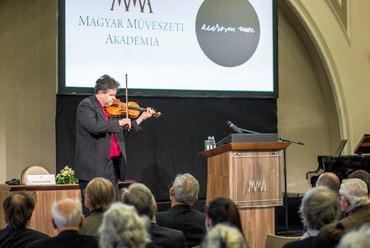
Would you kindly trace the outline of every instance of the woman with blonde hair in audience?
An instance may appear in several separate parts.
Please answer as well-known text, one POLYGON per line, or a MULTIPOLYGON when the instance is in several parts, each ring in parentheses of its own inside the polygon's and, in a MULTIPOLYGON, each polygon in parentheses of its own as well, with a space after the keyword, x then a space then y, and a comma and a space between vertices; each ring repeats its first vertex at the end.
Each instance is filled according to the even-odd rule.
POLYGON ((235 227, 226 223, 221 223, 216 225, 207 233, 207 234, 203 243, 201 247, 204 248, 246 248, 248 247, 244 238, 244 237, 237 227, 235 227))
POLYGON ((115 201, 116 195, 114 187, 112 183, 108 180, 104 178, 100 177, 96 177, 88 183, 84 191, 85 197, 85 206, 90 210, 90 214, 84 221, 83 225, 79 231, 82 234, 95 236, 99 236, 98 229, 102 222, 103 217, 103 213, 108 209, 109 205, 115 201))
POLYGON ((145 227, 144 220, 139 217, 134 207, 120 203, 121 202, 117 202, 112 204, 110 208, 104 213, 103 222, 99 229, 100 236, 99 237, 99 248, 144 248, 148 242, 150 242, 149 236, 147 232, 145 227))

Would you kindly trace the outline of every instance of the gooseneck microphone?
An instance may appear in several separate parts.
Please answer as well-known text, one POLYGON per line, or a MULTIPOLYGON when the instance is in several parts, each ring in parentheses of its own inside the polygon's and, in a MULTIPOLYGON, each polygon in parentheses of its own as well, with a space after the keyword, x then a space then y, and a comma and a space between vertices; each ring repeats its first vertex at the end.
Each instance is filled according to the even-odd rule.
POLYGON ((241 129, 233 124, 232 122, 228 120, 227 122, 226 120, 226 123, 234 132, 242 134, 243 133, 241 129))

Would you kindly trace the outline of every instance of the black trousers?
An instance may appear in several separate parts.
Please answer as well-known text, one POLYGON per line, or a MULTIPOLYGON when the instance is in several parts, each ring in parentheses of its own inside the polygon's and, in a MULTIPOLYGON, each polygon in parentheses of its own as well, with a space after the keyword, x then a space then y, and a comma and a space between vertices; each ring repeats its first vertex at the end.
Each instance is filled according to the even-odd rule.
MULTIPOLYGON (((104 164, 104 169, 102 177, 106 178, 107 179, 112 183, 114 188, 116 192, 116 202, 118 199, 118 178, 117 176, 119 172, 120 161, 120 157, 114 157, 107 159, 105 165, 104 164)), ((85 205, 85 197, 84 193, 83 193, 89 182, 84 180, 79 180, 79 185, 81 192, 81 197, 82 209, 83 213, 86 217, 90 215, 90 211, 89 210, 85 205)))

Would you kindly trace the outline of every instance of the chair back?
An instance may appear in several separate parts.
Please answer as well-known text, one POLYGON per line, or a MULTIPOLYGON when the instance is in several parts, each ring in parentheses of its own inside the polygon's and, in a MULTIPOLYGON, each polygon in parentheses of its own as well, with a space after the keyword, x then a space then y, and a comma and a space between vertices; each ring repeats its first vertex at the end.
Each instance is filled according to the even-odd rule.
POLYGON ((265 248, 281 248, 287 243, 293 241, 298 240, 302 237, 288 237, 275 235, 271 234, 268 234, 266 240, 265 248))
POLYGON ((28 175, 45 175, 50 174, 50 171, 45 167, 41 165, 31 165, 27 167, 22 171, 21 178, 21 184, 26 184, 27 176, 28 175))

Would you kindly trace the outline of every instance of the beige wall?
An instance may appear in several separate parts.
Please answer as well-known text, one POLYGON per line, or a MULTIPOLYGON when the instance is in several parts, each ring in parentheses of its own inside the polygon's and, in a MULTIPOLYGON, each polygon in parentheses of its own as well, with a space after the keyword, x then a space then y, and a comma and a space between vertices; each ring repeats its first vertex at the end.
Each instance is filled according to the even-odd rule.
MULTIPOLYGON (((367 113, 367 95, 370 89, 370 53, 369 18, 370 2, 366 0, 348 1, 348 30, 344 29, 329 1, 295 0, 279 0, 279 84, 280 96, 278 100, 278 126, 279 136, 293 140, 304 142, 304 146, 292 144, 287 151, 288 181, 288 192, 305 192, 310 186, 305 177, 305 173, 316 169, 318 165, 317 156, 334 152, 340 140, 344 138, 349 140, 345 153, 351 155, 363 133, 370 133, 370 117, 367 113)), ((23 168, 31 164, 43 164, 55 173, 55 120, 57 69, 57 0, 3 0, 0 4, 0 81, 3 89, 0 93, 0 171, 0 182, 19 177, 23 168)))
POLYGON ((0 137, 0 182, 14 178, 20 178, 21 171, 27 166, 33 164, 43 164, 55 173, 55 123, 57 67, 56 63, 57 13, 57 1, 41 0, 28 1, 20 0, 9 0, 0 2, 0 44, 1 49, 0 66, 0 81, 3 89, 0 93, 1 104, 0 137))

